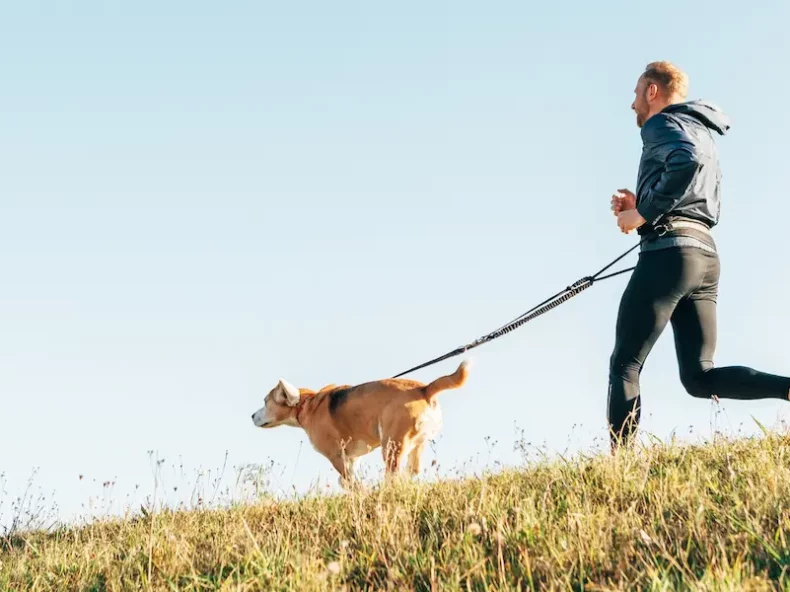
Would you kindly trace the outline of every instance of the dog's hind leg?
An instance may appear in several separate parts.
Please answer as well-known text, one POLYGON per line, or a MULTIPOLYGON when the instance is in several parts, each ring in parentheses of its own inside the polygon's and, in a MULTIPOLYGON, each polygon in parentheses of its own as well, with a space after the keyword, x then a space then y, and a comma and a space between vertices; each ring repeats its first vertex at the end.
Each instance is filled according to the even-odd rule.
POLYGON ((409 473, 413 476, 419 475, 421 468, 421 459, 425 446, 425 442, 419 442, 412 449, 408 455, 407 466, 409 473))
POLYGON ((382 443, 382 450, 387 474, 392 475, 399 473, 404 450, 403 449, 403 443, 393 438, 387 438, 382 443))

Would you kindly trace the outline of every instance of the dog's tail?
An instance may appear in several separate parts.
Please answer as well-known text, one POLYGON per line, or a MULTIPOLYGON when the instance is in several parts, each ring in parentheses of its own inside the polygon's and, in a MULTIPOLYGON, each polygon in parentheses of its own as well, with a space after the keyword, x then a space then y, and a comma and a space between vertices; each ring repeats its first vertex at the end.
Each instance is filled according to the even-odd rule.
POLYGON ((470 364, 470 360, 465 360, 460 364, 458 368, 453 374, 441 377, 428 384, 424 389, 424 396, 429 402, 439 393, 445 390, 460 388, 466 381, 470 364))

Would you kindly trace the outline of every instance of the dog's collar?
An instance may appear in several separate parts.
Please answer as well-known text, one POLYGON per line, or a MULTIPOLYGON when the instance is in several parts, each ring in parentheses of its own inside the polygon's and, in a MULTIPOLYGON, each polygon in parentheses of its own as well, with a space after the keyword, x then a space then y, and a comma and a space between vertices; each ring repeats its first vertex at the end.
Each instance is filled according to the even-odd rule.
POLYGON ((296 419, 297 423, 301 426, 300 415, 303 410, 305 405, 309 398, 308 396, 303 396, 300 400, 296 407, 296 419))

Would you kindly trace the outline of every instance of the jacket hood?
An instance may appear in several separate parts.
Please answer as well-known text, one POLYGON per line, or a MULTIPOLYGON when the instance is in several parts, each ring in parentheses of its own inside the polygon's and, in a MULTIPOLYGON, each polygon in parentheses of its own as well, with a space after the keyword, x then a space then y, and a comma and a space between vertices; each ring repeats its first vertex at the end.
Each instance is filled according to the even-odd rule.
POLYGON ((717 106, 710 102, 701 100, 694 100, 668 106, 662 111, 666 113, 672 113, 685 114, 698 120, 707 127, 714 130, 723 136, 727 133, 731 126, 729 117, 717 106))

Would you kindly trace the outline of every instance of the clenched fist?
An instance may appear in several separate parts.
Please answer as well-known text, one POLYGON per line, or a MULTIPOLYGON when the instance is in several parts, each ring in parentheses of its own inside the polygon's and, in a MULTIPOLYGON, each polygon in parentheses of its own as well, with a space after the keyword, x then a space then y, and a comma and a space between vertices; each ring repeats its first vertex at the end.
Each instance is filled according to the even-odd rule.
POLYGON ((620 189, 612 195, 611 204, 611 208, 614 214, 617 215, 626 210, 631 210, 636 208, 636 197, 634 193, 627 189, 620 189))

